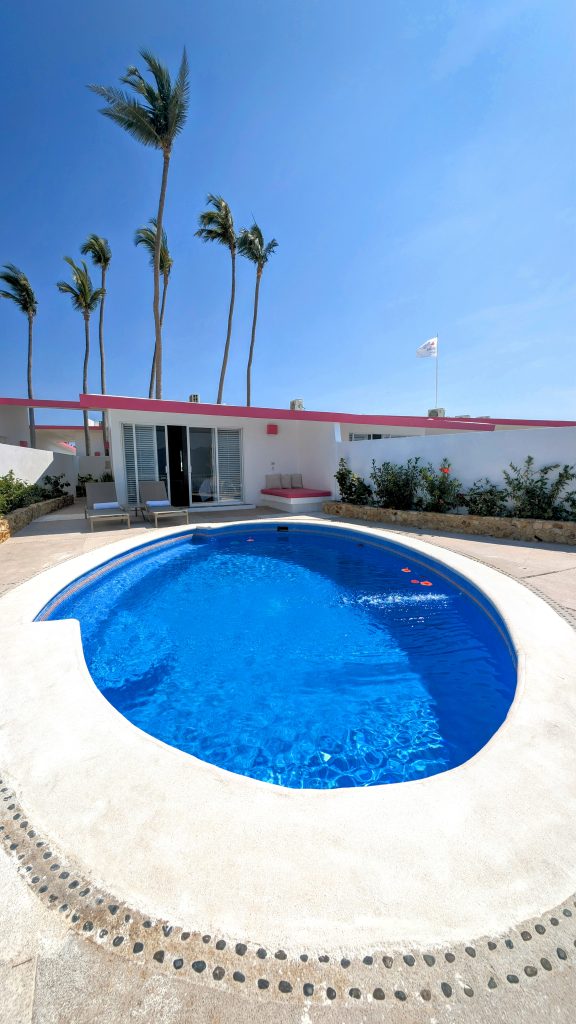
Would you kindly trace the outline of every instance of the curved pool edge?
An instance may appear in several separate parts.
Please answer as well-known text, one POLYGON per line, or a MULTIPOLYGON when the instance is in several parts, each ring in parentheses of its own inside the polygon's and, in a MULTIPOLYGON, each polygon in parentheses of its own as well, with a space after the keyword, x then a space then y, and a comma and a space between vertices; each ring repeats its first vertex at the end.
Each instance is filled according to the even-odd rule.
MULTIPOLYGON (((575 886, 576 843, 571 745, 576 731, 575 679, 565 666, 576 663, 576 636, 569 626, 532 592, 490 568, 408 537, 401 544, 466 574, 494 600, 527 664, 506 722, 474 758, 449 772, 418 781, 363 790, 302 791, 281 789, 210 766, 146 736, 115 712, 96 689, 85 667, 77 624, 65 622, 30 623, 30 619, 64 583, 123 551, 140 546, 126 541, 56 566, 8 594, 0 603, 6 657, 1 670, 0 704, 4 722, 1 763, 19 783, 18 794, 27 812, 61 849, 128 903, 171 921, 200 920, 205 926, 266 941, 324 942, 329 934, 350 947, 386 941, 438 942, 498 931, 560 902, 575 886), (19 679, 20 708, 13 708, 13 676, 19 679), (278 898, 284 907, 279 921, 278 898), (555 651, 539 650, 539 642, 555 651)), ((343 529, 374 535, 373 528, 342 525, 343 529)), ((398 534, 378 533, 398 544, 398 534)))

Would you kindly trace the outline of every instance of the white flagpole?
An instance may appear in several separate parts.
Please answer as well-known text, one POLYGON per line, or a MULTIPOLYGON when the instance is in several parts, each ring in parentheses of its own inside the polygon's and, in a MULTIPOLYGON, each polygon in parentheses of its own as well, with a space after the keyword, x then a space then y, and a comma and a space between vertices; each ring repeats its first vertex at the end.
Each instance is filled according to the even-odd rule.
POLYGON ((436 354, 436 363, 435 386, 435 408, 438 408, 438 370, 439 348, 439 339, 437 333, 436 354))

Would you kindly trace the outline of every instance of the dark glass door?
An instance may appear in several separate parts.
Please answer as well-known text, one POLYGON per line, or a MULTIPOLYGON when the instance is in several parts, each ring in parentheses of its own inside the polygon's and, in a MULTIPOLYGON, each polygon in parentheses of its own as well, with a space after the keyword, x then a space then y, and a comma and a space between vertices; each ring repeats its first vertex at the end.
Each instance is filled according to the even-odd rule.
POLYGON ((175 506, 190 506, 189 486, 187 432, 185 427, 168 425, 167 429, 168 441, 168 470, 169 474, 171 503, 175 506))

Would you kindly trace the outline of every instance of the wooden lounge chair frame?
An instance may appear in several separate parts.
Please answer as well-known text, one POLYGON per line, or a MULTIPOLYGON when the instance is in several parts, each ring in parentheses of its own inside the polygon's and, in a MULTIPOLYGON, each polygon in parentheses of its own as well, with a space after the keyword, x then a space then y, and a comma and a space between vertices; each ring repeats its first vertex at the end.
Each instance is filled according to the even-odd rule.
POLYGON ((117 508, 105 509, 95 509, 94 505, 100 503, 117 502, 116 488, 113 482, 86 483, 86 500, 85 517, 90 524, 90 530, 93 531, 94 522, 98 520, 113 519, 124 519, 128 528, 131 527, 129 510, 119 504, 117 508))
POLYGON ((165 483, 162 481, 148 481, 140 483, 140 493, 141 505, 143 516, 152 517, 154 521, 154 525, 157 529, 158 523, 158 518, 166 516, 185 516, 187 525, 189 522, 189 512, 188 508, 182 507, 176 507, 171 505, 162 507, 150 507, 149 501, 163 501, 168 500, 165 483))

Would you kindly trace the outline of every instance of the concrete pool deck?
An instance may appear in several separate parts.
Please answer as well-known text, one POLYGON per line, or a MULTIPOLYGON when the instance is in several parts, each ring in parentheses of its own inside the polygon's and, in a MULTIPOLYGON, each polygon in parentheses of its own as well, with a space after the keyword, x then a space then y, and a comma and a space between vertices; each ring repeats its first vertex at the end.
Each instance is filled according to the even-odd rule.
MULTIPOLYGON (((496 578, 502 601, 519 600, 527 617, 524 646, 543 634, 551 651, 537 670, 556 677, 553 693, 540 688, 528 719, 517 721, 520 747, 498 742, 512 719, 468 765, 424 782, 388 788, 383 806, 377 790, 337 791, 328 816, 317 797, 302 826, 300 795, 230 776, 151 741, 114 713, 87 680, 82 692, 61 689, 78 649, 71 623, 21 625, 22 648, 4 632, 4 675, 18 685, 17 712, 4 705, 0 745, 12 770, 0 789, 12 841, 0 843, 24 875, 27 866, 35 895, 18 880, 7 857, 0 861, 4 931, 12 934, 0 944, 0 968, 15 991, 12 1021, 95 1020, 319 1021, 324 1020, 474 1021, 571 1020, 574 1001, 576 850, 574 803, 574 665, 555 664, 560 643, 576 643, 570 626, 511 579, 496 578), (45 682, 27 693, 19 666, 32 656, 45 682), (187 761, 202 766, 202 798, 181 783, 187 761), (192 803, 205 829, 191 837, 183 818, 192 803), (121 816, 142 806, 142 788, 153 816, 135 821, 121 816), (97 977, 106 978, 122 1004, 94 988, 97 977), (112 808, 117 828, 101 831, 112 808), (266 855, 261 862, 252 843, 255 833, 266 855), (234 821, 234 805, 243 799, 241 821, 234 821), (500 746, 505 762, 488 765, 500 746), (435 799, 422 801, 418 793, 429 789, 435 799), (470 790, 469 780, 477 771, 479 786, 470 790), (98 797, 107 778, 109 798, 98 797), (254 797, 246 803, 246 783, 254 797)), ((89 564, 110 556, 105 545, 134 543, 173 531, 111 530, 85 534, 83 521, 61 513, 36 522, 0 548, 0 576, 19 583, 57 561, 62 564, 46 585, 77 572, 64 561, 84 551, 89 564)), ((532 588, 559 577, 558 593, 549 594, 569 619, 576 608, 576 551, 437 536, 437 546, 496 560, 507 573, 525 578, 532 588)), ((495 574, 473 563, 468 571, 489 589, 495 574)), ((3 607, 19 616, 17 593, 3 607)), ((376 529, 380 534, 409 539, 408 533, 376 529)))

